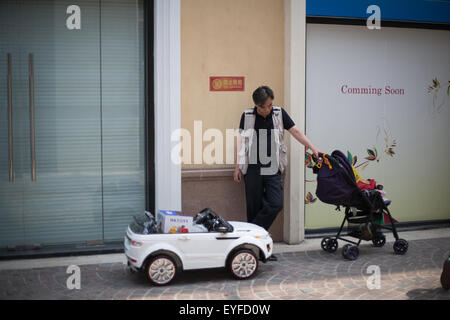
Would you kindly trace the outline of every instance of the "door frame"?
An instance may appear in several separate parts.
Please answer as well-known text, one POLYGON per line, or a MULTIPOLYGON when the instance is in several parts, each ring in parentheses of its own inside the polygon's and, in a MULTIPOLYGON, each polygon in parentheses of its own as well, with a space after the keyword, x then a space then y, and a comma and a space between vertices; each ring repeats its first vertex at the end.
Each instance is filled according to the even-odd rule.
POLYGON ((154 0, 144 0, 144 57, 145 73, 144 78, 145 102, 145 159, 146 169, 145 180, 146 210, 154 213, 155 207, 155 158, 154 154, 155 144, 155 137, 154 133, 155 129, 154 114, 155 103, 154 102, 154 57, 153 53, 154 47, 154 0))

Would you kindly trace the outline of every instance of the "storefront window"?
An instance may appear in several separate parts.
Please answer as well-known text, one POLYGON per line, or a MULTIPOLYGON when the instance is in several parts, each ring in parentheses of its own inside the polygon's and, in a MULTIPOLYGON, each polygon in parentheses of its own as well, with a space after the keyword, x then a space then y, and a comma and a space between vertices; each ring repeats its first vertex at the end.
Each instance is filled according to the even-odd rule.
POLYGON ((0 113, 0 247, 28 244, 57 244, 82 242, 92 240, 115 240, 121 238, 131 215, 144 210, 145 200, 144 113, 144 66, 143 1, 46 1, 0 1, 0 113))

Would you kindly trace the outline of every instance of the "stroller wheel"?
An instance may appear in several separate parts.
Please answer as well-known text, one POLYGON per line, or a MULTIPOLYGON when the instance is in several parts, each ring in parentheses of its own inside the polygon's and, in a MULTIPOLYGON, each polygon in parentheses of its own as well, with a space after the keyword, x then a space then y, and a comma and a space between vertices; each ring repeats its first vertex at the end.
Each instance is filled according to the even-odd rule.
POLYGON ((408 249, 409 245, 407 241, 403 239, 399 239, 397 240, 396 240, 393 246, 393 247, 395 254, 402 255, 406 253, 408 249))
POLYGON ((330 239, 327 244, 327 250, 329 253, 333 253, 337 251, 338 247, 338 243, 337 239, 330 239))
POLYGON ((343 247, 342 254, 345 259, 351 260, 353 261, 357 259, 359 255, 359 250, 357 246, 347 244, 343 247))
POLYGON ((333 239, 328 237, 326 237, 322 239, 321 246, 323 250, 329 252, 329 253, 333 253, 337 251, 338 247, 338 243, 337 239, 333 239))
POLYGON ((374 238, 372 240, 373 245, 376 247, 383 247, 385 245, 386 241, 386 237, 382 234, 376 234, 374 238))
POLYGON ((332 239, 328 237, 324 237, 326 238, 323 238, 321 242, 321 246, 324 251, 328 251, 327 249, 327 245, 329 241, 330 240, 332 239))

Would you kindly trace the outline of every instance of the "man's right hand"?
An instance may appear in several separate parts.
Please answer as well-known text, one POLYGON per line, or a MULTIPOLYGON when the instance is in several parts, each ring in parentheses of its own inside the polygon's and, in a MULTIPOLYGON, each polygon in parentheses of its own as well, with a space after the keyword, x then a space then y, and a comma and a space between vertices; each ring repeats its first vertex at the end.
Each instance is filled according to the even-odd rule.
POLYGON ((239 168, 235 168, 234 173, 234 181, 238 183, 241 182, 242 178, 242 173, 240 169, 239 168))

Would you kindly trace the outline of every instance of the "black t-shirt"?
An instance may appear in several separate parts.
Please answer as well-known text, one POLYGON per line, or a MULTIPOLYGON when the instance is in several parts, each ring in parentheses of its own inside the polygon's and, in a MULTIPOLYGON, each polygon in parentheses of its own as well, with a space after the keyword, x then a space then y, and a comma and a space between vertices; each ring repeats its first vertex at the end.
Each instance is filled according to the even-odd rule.
MULTIPOLYGON (((271 134, 271 129, 274 129, 272 113, 273 113, 273 107, 270 114, 265 118, 257 113, 256 107, 254 107, 253 112, 256 116, 255 123, 256 139, 254 143, 257 143, 257 153, 258 151, 257 160, 257 164, 249 164, 248 172, 259 172, 260 167, 270 167, 270 162, 266 164, 261 164, 259 156, 259 129, 267 129, 267 142, 266 140, 267 148, 267 156, 270 157, 271 155, 271 140, 269 139, 274 139, 271 134)), ((285 130, 290 130, 295 124, 291 118, 285 110, 281 107, 282 114, 283 126, 285 130)), ((240 126, 240 130, 244 130, 245 112, 241 115, 240 126)), ((274 144, 274 140, 272 143, 274 144)))

